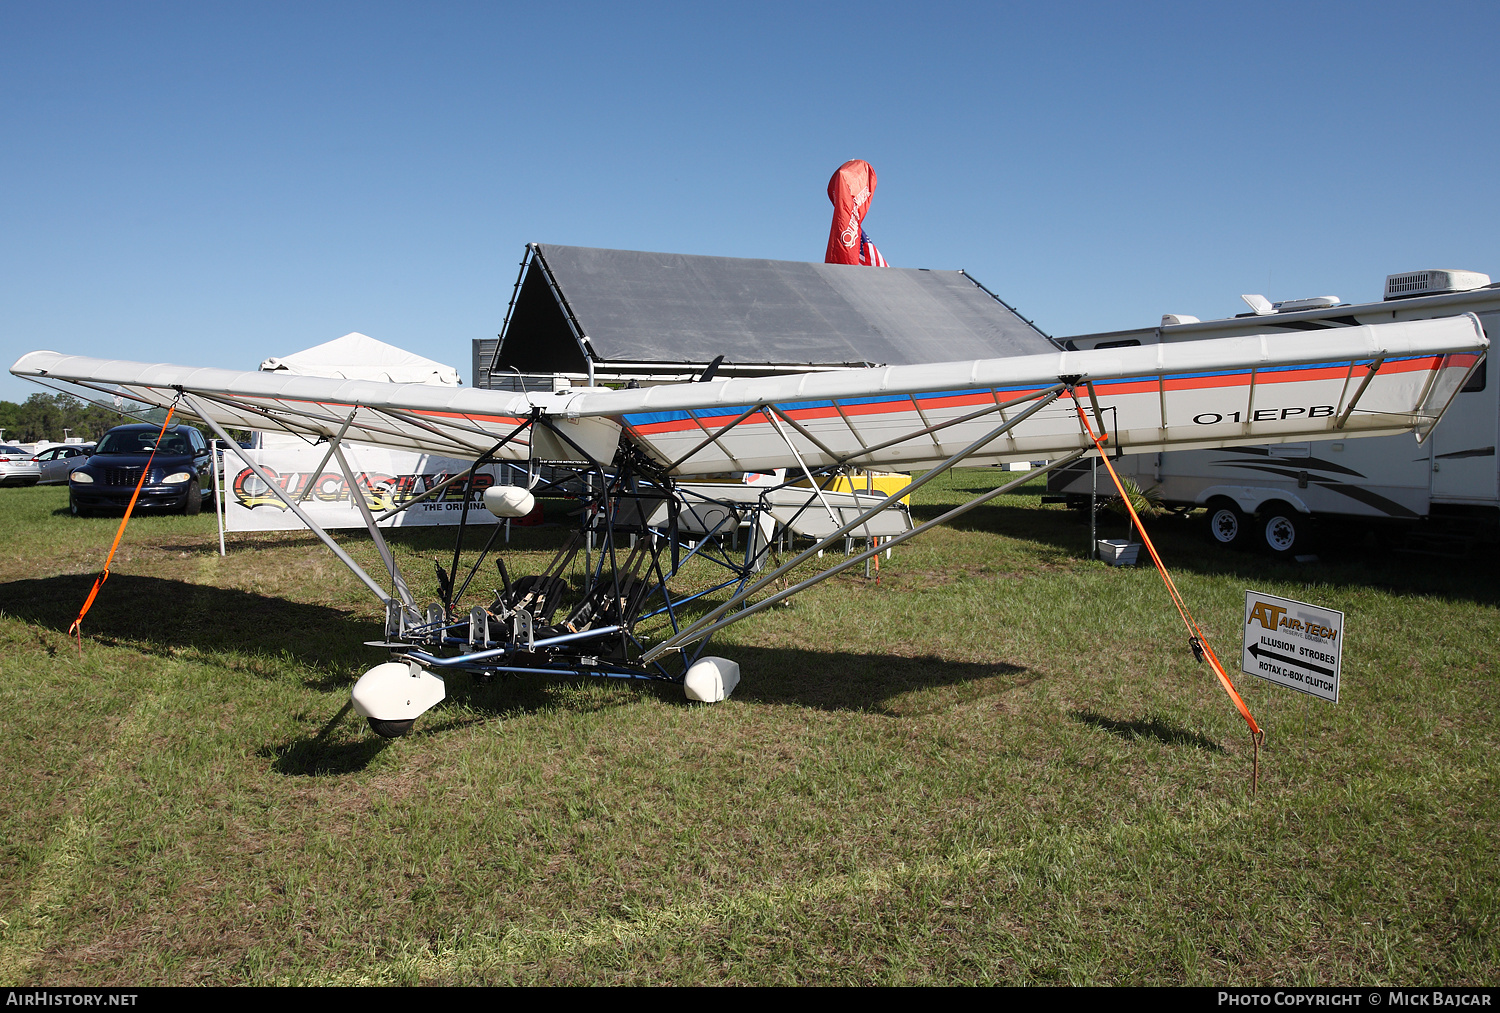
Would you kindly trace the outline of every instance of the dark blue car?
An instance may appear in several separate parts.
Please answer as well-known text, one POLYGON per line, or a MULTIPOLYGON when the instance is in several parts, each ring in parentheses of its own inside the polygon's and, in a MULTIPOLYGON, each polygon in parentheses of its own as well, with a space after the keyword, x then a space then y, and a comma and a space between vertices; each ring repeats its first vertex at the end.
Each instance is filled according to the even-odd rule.
POLYGON ((159 425, 133 424, 113 428, 105 434, 87 463, 73 471, 69 477, 70 509, 77 517, 101 511, 124 511, 149 460, 150 472, 141 490, 136 510, 197 514, 205 501, 212 502, 212 454, 201 432, 190 426, 171 426, 158 439, 159 425))

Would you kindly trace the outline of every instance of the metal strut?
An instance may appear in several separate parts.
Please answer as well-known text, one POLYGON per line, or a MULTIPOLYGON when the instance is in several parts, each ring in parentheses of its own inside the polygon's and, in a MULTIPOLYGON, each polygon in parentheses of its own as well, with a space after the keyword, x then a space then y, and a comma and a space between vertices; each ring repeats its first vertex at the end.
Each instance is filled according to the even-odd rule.
POLYGON ((1366 366, 1367 372, 1350 401, 1336 419, 1334 425, 1334 429, 1343 429, 1359 401, 1386 359, 1386 355, 1382 354, 1376 358, 1366 366))
POLYGON ((357 506, 391 578, 396 594, 405 606, 415 609, 416 605, 391 551, 374 519, 363 490, 359 487, 352 469, 343 454, 340 441, 336 439, 330 442, 330 454, 335 457, 348 485, 351 497, 357 506))
POLYGON ((370 589, 383 604, 388 606, 393 599, 385 591, 342 547, 337 544, 265 470, 262 466, 252 461, 245 450, 239 446, 213 418, 195 396, 178 388, 179 392, 192 408, 194 413, 205 422, 262 482, 344 563, 346 567, 370 589))
MULTIPOLYGON (((304 502, 311 493, 319 476, 327 465, 336 448, 348 430, 359 410, 357 404, 350 412, 335 436, 330 439, 328 449, 311 473, 313 477, 298 496, 298 502, 304 502)), ((352 479, 349 486, 353 489, 352 479)))
MULTIPOLYGON (((686 629, 646 652, 641 660, 648 663, 683 644, 699 639, 701 634, 727 612, 781 576, 870 520, 882 510, 938 477, 1056 400, 1067 387, 1060 382, 1036 395, 1035 403, 957 452, 920 477, 837 529, 820 541, 705 615, 686 629)), ((932 526, 930 522, 914 530, 892 538, 885 546, 892 546, 932 526)), ((995 492, 979 498, 940 519, 955 516, 999 493, 995 492)), ((1079 458, 1087 451, 1081 450, 1059 462, 1048 464, 1046 471, 1079 458)), ((864 561, 869 552, 849 560, 847 566, 864 561)), ((826 572, 817 579, 821 580, 843 569, 842 565, 826 572)))
MULTIPOLYGON (((757 588, 796 565, 796 560, 778 569, 754 588, 741 592, 702 620, 643 655, 642 662, 647 664, 665 652, 706 637, 721 629, 834 576, 932 528, 948 522, 994 498, 1010 491, 1053 469, 1068 465, 1084 456, 1089 451, 1079 450, 979 496, 909 531, 886 538, 875 546, 845 560, 809 579, 775 594, 705 627, 701 623, 721 614, 728 608, 752 595, 757 588)), ((830 543, 845 532, 839 532, 800 556, 798 561, 830 543)), ((861 523, 869 518, 868 512, 854 523, 861 523)))

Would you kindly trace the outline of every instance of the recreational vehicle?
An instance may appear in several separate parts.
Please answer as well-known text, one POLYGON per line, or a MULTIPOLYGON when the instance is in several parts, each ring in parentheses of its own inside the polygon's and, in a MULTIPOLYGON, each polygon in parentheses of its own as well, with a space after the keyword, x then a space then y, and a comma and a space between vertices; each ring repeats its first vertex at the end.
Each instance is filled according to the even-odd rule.
MULTIPOLYGON (((1411 434, 1368 439, 1143 454, 1121 458, 1115 466, 1143 490, 1156 489, 1164 505, 1181 510, 1205 507, 1209 539, 1222 546, 1255 547, 1281 557, 1311 552, 1317 518, 1405 522, 1406 538, 1456 548, 1476 539, 1492 541, 1500 536, 1500 477, 1495 449, 1500 442, 1500 374, 1485 360, 1454 400, 1443 420, 1422 443, 1411 434)), ((1202 321, 1187 315, 1165 315, 1158 327, 1057 339, 1069 350, 1112 348, 1263 333, 1306 331, 1475 313, 1490 336, 1500 333, 1500 285, 1473 271, 1430 270, 1387 276, 1383 301, 1348 305, 1331 296, 1272 303, 1259 295, 1243 296, 1251 310, 1232 318, 1202 321)), ((1097 487, 1090 463, 1085 460, 1049 476, 1048 495, 1085 507, 1097 487)), ((1110 484, 1100 468, 1101 498, 1110 484)))

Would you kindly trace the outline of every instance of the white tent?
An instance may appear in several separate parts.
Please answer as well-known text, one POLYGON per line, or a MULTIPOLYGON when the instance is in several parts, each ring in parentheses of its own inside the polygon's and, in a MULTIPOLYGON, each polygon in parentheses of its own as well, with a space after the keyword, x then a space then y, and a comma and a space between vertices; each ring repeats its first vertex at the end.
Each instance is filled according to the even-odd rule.
POLYGON ((420 383, 449 386, 462 385, 457 369, 356 332, 336 339, 280 358, 268 358, 260 366, 260 370, 312 376, 405 383, 420 383))
MULTIPOLYGON (((334 340, 282 357, 271 357, 262 362, 259 370, 283 374, 396 383, 419 383, 437 386, 456 387, 462 385, 457 369, 356 332, 352 332, 334 340)), ((307 442, 298 436, 265 430, 253 438, 256 448, 271 450, 288 450, 307 446, 307 442)))

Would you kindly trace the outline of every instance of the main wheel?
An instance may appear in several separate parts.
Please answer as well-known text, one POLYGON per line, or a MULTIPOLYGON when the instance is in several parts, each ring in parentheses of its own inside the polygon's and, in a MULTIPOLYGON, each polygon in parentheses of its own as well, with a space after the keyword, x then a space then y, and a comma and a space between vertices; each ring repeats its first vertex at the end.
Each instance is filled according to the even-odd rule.
POLYGON ((1247 542, 1251 526, 1250 518, 1231 501, 1220 500, 1209 503, 1208 524, 1209 538, 1216 544, 1226 547, 1240 548, 1247 542))
POLYGON ((391 739, 406 736, 414 725, 414 719, 404 720, 382 720, 371 717, 366 719, 372 730, 378 735, 384 738, 391 739))
POLYGON ((1266 506, 1261 514, 1259 527, 1262 545, 1268 553, 1275 557, 1286 558, 1305 552, 1310 541, 1310 519, 1284 504, 1274 503, 1266 506))

